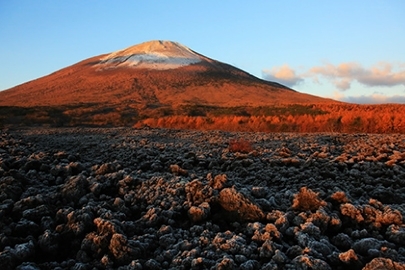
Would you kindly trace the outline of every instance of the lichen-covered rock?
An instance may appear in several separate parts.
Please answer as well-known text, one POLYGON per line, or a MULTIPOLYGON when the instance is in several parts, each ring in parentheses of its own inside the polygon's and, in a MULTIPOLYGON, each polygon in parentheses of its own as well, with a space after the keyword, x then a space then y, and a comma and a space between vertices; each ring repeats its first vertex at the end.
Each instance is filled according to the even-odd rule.
POLYGON ((251 193, 252 195, 257 198, 263 198, 267 196, 269 191, 268 190, 266 187, 262 187, 254 186, 253 188, 252 186, 251 193))
POLYGON ((12 130, 18 140, 0 131, 0 269, 185 269, 325 269, 360 269, 365 266, 369 268, 402 268, 405 261, 404 197, 405 191, 405 161, 402 157, 405 145, 402 135, 327 135, 268 133, 246 133, 245 136, 255 142, 256 151, 248 155, 230 153, 227 148, 230 133, 148 129, 43 129, 12 130), (179 164, 180 168, 170 171, 170 164, 179 164), (187 169, 187 174, 180 173, 180 169, 187 169), (386 205, 389 200, 397 204, 386 205))
POLYGON ((95 173, 98 175, 104 175, 110 173, 112 173, 118 170, 119 166, 117 164, 111 163, 104 163, 96 169, 95 173))
POLYGON ((72 175, 76 175, 81 173, 81 172, 85 170, 85 168, 83 164, 79 162, 70 162, 68 165, 68 169, 71 173, 72 175))
POLYGON ((210 186, 214 189, 220 190, 220 189, 224 188, 227 181, 227 177, 225 174, 221 174, 217 175, 214 177, 213 178, 211 173, 210 172, 207 176, 207 178, 209 182, 209 186, 210 186))
POLYGON ((190 182, 185 185, 185 189, 187 198, 187 200, 190 204, 191 205, 197 206, 203 203, 204 202, 210 202, 213 198, 213 190, 209 185, 205 185, 200 181, 196 179, 190 182))
POLYGON ((259 254, 260 258, 270 258, 274 255, 275 249, 272 244, 272 241, 268 239, 269 240, 265 240, 262 245, 259 249, 259 254))
POLYGON ((78 236, 84 235, 85 234, 90 231, 93 227, 93 214, 90 208, 82 208, 82 209, 74 211, 69 212, 66 217, 67 221, 64 227, 66 231, 69 231, 78 236))
POLYGON ((198 206, 191 206, 189 210, 188 209, 188 214, 191 219, 194 222, 198 222, 207 219, 207 218, 210 214, 210 206, 207 202, 203 202, 198 206))
POLYGON ((332 246, 328 243, 328 242, 320 240, 322 241, 310 241, 308 244, 308 248, 313 252, 315 257, 325 260, 326 260, 327 256, 331 254, 333 250, 332 246))
POLYGON ((213 246, 218 250, 221 250, 227 253, 232 254, 243 254, 242 250, 246 244, 246 240, 240 236, 238 236, 229 231, 227 231, 223 233, 217 233, 213 240, 212 241, 213 246))
POLYGON ((357 241, 353 244, 353 248, 356 253, 359 254, 364 255, 368 255, 370 249, 376 249, 378 250, 381 248, 384 243, 383 241, 373 238, 365 238, 357 241))
POLYGON ((38 194, 34 196, 27 196, 23 198, 22 198, 15 203, 13 208, 12 210, 14 214, 21 215, 26 210, 35 208, 39 206, 46 207, 45 204, 46 199, 44 195, 40 194, 38 194))
POLYGON ((134 241, 128 241, 127 237, 125 235, 116 233, 112 235, 109 246, 109 250, 116 260, 119 265, 127 264, 133 260, 133 258, 136 258, 140 256, 141 252, 139 248, 137 248, 132 242, 134 241))
POLYGON ((225 257, 214 267, 219 270, 231 270, 236 268, 236 265, 233 259, 231 258, 225 257))
POLYGON ((51 232, 50 230, 46 230, 43 234, 39 236, 38 240, 38 244, 41 250, 46 253, 50 255, 54 255, 58 254, 59 250, 60 237, 58 233, 51 232))
POLYGON ((81 246, 81 251, 85 252, 88 256, 96 258, 98 258, 102 256, 108 252, 109 242, 110 244, 111 235, 105 234, 101 235, 94 233, 96 232, 91 232, 86 235, 82 241, 81 246))
POLYGON ((362 207, 362 214, 364 218, 364 222, 371 224, 378 229, 383 226, 392 225, 398 225, 402 224, 402 219, 403 221, 402 214, 398 210, 390 208, 388 205, 384 207, 382 203, 374 199, 370 199, 369 204, 362 207))
POLYGON ((275 270, 279 269, 279 267, 275 262, 271 261, 267 263, 262 266, 261 269, 266 270, 275 270))
POLYGON ((159 245, 166 249, 170 247, 178 241, 178 239, 172 234, 165 234, 159 237, 159 245))
POLYGON ((358 223, 363 222, 364 220, 364 216, 363 218, 361 208, 357 207, 352 204, 348 203, 345 203, 340 206, 341 215, 350 217, 350 218, 358 223))
POLYGON ((243 263, 239 266, 239 269, 244 270, 251 270, 258 269, 259 265, 259 262, 255 260, 249 260, 243 263))
POLYGON ((0 264, 4 270, 14 270, 18 263, 15 257, 11 252, 10 249, 6 249, 1 252, 0 253, 0 264))
POLYGON ((349 250, 352 246, 354 241, 348 235, 344 233, 339 233, 331 239, 331 243, 341 250, 344 251, 345 251, 349 250))
POLYGON ((203 257, 197 257, 199 258, 194 258, 191 263, 191 269, 200 269, 204 267, 204 261, 205 261, 203 257))
POLYGON ((401 270, 405 269, 405 263, 403 263, 395 262, 388 258, 384 258, 378 257, 380 258, 374 258, 373 260, 366 264, 363 270, 401 270))
POLYGON ((224 188, 219 194, 219 203, 223 209, 229 212, 235 213, 240 220, 245 221, 251 221, 260 220, 264 218, 264 214, 260 208, 242 194, 238 192, 233 188, 224 188))
POLYGON ((81 175, 71 177, 63 186, 61 190, 61 193, 64 198, 69 202, 78 203, 81 197, 85 195, 87 192, 88 183, 86 178, 84 175, 80 174, 81 175))
POLYGON ((350 201, 347 197, 344 191, 338 191, 334 193, 329 197, 332 199, 332 200, 340 204, 347 203, 350 201))
POLYGON ((311 213, 306 221, 306 222, 310 222, 319 228, 322 233, 326 231, 329 227, 332 219, 330 214, 322 207, 315 212, 316 213, 311 213))
POLYGON ((24 210, 22 214, 22 217, 32 221, 39 222, 44 216, 48 216, 52 213, 51 212, 48 206, 44 205, 40 205, 35 208, 31 209, 24 210))
POLYGON ((319 239, 321 235, 321 231, 319 227, 315 225, 310 221, 308 221, 303 224, 300 225, 302 232, 307 234, 312 237, 316 239, 319 239))
POLYGON ((284 264, 288 261, 288 257, 279 249, 278 248, 275 252, 275 253, 272 258, 272 262, 273 261, 279 265, 283 265, 284 264))
POLYGON ((7 176, 5 177, 1 177, 0 180, 0 199, 3 200, 7 199, 11 199, 15 201, 19 199, 23 191, 23 187, 22 183, 13 177, 11 176, 7 176))
POLYGON ((387 228, 386 232, 386 236, 389 238, 387 239, 397 244, 401 245, 405 243, 405 224, 401 225, 391 225, 387 228))
POLYGON ((14 236, 15 235, 23 237, 26 237, 30 235, 34 235, 35 236, 39 234, 40 232, 40 226, 36 223, 32 221, 22 218, 17 222, 17 223, 13 229, 14 236))
POLYGON ((110 234, 110 235, 114 234, 118 234, 122 233, 122 229, 120 224, 119 223, 115 221, 105 220, 101 218, 97 218, 95 219, 94 220, 94 225, 96 226, 97 230, 98 233, 102 235, 103 234, 110 234))
POLYGON ((31 240, 28 242, 16 245, 12 250, 11 248, 11 253, 17 260, 21 262, 25 261, 31 257, 35 255, 35 245, 33 241, 31 240))
POLYGON ((150 259, 145 262, 145 268, 147 269, 154 270, 158 270, 162 269, 162 268, 159 262, 153 259, 150 259))
POLYGON ((188 175, 188 171, 182 168, 178 165, 176 164, 172 164, 174 165, 170 165, 170 171, 175 175, 183 176, 187 176, 188 175))
POLYGON ((39 171, 41 167, 42 164, 40 160, 33 159, 35 160, 31 160, 27 161, 23 167, 24 170, 27 171, 31 170, 35 170, 39 171))
POLYGON ((364 265, 363 261, 362 260, 363 257, 357 255, 355 251, 353 249, 349 249, 349 250, 339 253, 335 253, 335 252, 328 257, 330 259, 330 263, 331 265, 335 265, 339 264, 351 269, 361 269, 364 265))
POLYGON ((359 260, 357 255, 353 249, 349 249, 348 251, 340 253, 339 256, 339 258, 343 263, 348 264, 349 264, 354 261, 358 261, 359 260))
POLYGON ((272 240, 278 239, 282 236, 281 235, 277 228, 274 224, 268 223, 265 226, 259 222, 254 222, 256 223, 249 223, 248 226, 248 233, 250 229, 251 230, 252 230, 253 235, 251 238, 252 240, 260 243, 269 240, 274 239, 272 240))
POLYGON ((307 255, 301 255, 297 257, 292 261, 296 269, 305 270, 310 269, 327 270, 331 270, 332 268, 324 261, 320 259, 317 259, 307 255))

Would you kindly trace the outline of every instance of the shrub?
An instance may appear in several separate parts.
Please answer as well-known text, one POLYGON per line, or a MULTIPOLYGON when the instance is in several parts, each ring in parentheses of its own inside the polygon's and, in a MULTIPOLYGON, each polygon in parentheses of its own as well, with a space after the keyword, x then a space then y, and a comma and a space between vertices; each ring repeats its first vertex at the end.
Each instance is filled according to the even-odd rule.
POLYGON ((234 152, 247 153, 251 152, 253 149, 252 145, 249 141, 242 139, 232 139, 229 143, 229 147, 228 147, 230 152, 234 152))
POLYGON ((345 192, 341 191, 339 191, 335 192, 335 193, 331 195, 331 199, 337 202, 342 204, 343 203, 348 203, 349 201, 349 200, 346 195, 345 192))
POLYGON ((341 204, 340 209, 342 215, 347 216, 359 223, 364 221, 364 217, 362 215, 361 207, 357 207, 349 203, 344 203, 346 204, 341 204))
POLYGON ((294 195, 293 203, 292 208, 296 210, 307 211, 315 211, 321 207, 326 205, 326 202, 318 198, 318 193, 315 192, 310 189, 307 189, 307 187, 302 187, 298 193, 294 195))

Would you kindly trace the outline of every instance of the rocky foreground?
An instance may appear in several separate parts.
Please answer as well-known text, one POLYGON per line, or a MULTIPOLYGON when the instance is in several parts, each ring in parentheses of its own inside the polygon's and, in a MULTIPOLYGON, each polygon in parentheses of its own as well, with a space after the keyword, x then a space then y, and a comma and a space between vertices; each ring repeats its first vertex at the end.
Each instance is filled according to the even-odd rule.
POLYGON ((104 129, 72 128, 68 129, 46 129, 2 130, 0 137, 0 269, 292 269, 405 269, 405 135, 287 134, 209 132, 165 130, 104 129))

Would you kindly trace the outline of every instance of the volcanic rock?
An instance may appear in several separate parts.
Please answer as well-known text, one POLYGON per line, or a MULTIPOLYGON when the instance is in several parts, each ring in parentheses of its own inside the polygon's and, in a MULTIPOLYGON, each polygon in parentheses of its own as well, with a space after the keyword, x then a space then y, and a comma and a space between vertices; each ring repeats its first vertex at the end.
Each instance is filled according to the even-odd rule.
MULTIPOLYGON (((399 195, 403 193, 402 181, 392 182, 391 166, 371 159, 378 150, 373 150, 360 161, 351 160, 335 161, 336 157, 374 147, 381 138, 392 146, 389 151, 405 152, 404 138, 394 135, 340 136, 339 144, 333 145, 325 134, 301 134, 205 132, 155 129, 124 129, 75 128, 71 129, 33 129, 9 130, 1 136, 0 144, 8 146, 0 154, 2 165, 0 215, 0 265, 5 269, 133 269, 311 269, 376 269, 403 269, 405 261, 404 232, 405 203, 399 195), (229 151, 229 138, 237 135, 255 142, 256 151, 243 155, 229 151), (391 205, 373 197, 373 187, 398 196, 391 205), (170 164, 184 164, 187 159, 187 174, 176 175, 170 170, 170 164), (32 159, 40 160, 41 167, 62 168, 60 172, 38 169, 37 165, 27 170, 27 162, 32 159), (292 157, 310 161, 292 165, 283 163, 280 151, 292 157), (383 173, 376 177, 367 174, 374 166, 383 173), (354 167, 365 180, 354 179, 351 174, 354 167), (334 180, 323 174, 325 167, 334 172, 334 180), (145 162, 152 164, 159 161, 163 169, 144 166, 145 162), (245 163, 236 161, 250 159, 245 163)), ((401 175, 405 172, 405 166, 398 165, 395 172, 401 175)))

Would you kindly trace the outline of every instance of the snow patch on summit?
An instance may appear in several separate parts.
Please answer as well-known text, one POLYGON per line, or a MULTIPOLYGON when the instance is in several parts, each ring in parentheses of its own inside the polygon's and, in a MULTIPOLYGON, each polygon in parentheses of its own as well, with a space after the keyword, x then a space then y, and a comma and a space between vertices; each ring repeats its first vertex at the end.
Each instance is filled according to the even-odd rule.
POLYGON ((173 69, 197 63, 202 61, 202 57, 185 46, 176 42, 166 41, 150 41, 108 54, 107 56, 103 57, 97 65, 101 69, 107 69, 121 67, 128 67, 141 68, 165 70, 168 69, 173 69))

